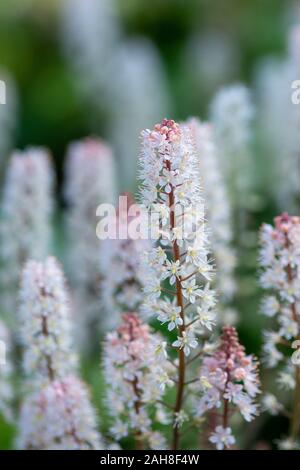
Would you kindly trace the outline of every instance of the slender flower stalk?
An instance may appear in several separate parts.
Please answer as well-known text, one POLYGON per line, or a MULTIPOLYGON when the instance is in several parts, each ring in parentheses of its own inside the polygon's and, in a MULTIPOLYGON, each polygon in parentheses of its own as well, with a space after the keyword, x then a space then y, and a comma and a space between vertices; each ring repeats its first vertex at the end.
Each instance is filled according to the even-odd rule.
POLYGON ((5 182, 2 204, 2 211, 3 217, 0 227, 0 256, 3 267, 1 271, 1 286, 2 292, 1 297, 2 305, 10 316, 16 309, 16 302, 19 278, 24 262, 29 258, 42 259, 49 253, 51 237, 50 222, 52 211, 52 193, 54 177, 50 158, 47 150, 36 148, 30 148, 23 152, 14 152, 10 160, 5 182))
POLYGON ((199 166, 194 151, 190 129, 185 126, 180 126, 173 121, 165 119, 151 131, 147 130, 142 133, 142 151, 140 159, 140 178, 142 182, 141 195, 142 201, 149 213, 153 211, 161 215, 157 246, 148 252, 148 272, 145 291, 147 298, 144 308, 149 314, 157 313, 159 322, 168 325, 168 330, 176 332, 177 340, 172 342, 172 347, 176 348, 178 357, 176 385, 177 389, 173 415, 173 450, 180 446, 180 435, 179 428, 188 417, 184 405, 185 398, 184 393, 186 384, 190 379, 188 375, 187 359, 191 352, 199 347, 199 337, 209 333, 216 321, 213 309, 215 305, 214 293, 210 288, 212 269, 208 257, 207 238, 204 223, 203 206, 199 184, 199 166))
POLYGON ((169 376, 170 370, 174 367, 168 362, 161 344, 162 340, 159 335, 151 332, 148 324, 143 324, 138 314, 134 313, 128 313, 123 315, 122 323, 117 330, 107 335, 104 347, 104 364, 105 378, 108 386, 106 399, 110 413, 114 420, 110 430, 113 437, 118 440, 131 435, 135 438, 137 448, 166 449, 166 444, 164 438, 159 432, 153 430, 151 414, 155 409, 155 418, 157 422, 166 423, 167 417, 161 405, 166 386, 173 384, 169 376))
POLYGON ((26 399, 21 410, 21 414, 19 424, 19 434, 17 440, 17 448, 25 450, 94 450, 104 448, 96 426, 96 417, 95 412, 91 405, 88 390, 80 380, 73 376, 69 376, 61 380, 56 380, 38 390, 26 399))
POLYGON ((131 214, 131 209, 136 210, 137 206, 134 206, 134 201, 130 194, 123 194, 120 198, 121 202, 116 215, 116 220, 111 221, 117 232, 125 237, 108 238, 102 241, 100 247, 100 270, 102 279, 101 286, 101 297, 103 310, 105 317, 101 322, 105 329, 111 329, 117 327, 120 323, 122 314, 130 311, 135 312, 139 312, 143 297, 142 287, 144 287, 145 271, 142 261, 142 255, 150 246, 150 242, 147 240, 132 238, 128 228, 138 215, 139 213, 131 214))
POLYGON ((116 183, 113 156, 110 148, 103 141, 92 139, 87 139, 80 142, 73 143, 69 148, 67 156, 65 197, 69 205, 68 226, 70 245, 70 271, 75 289, 74 295, 76 322, 78 327, 75 332, 82 346, 87 346, 89 336, 99 321, 99 301, 100 271, 98 257, 100 242, 96 235, 97 218, 96 213, 97 208, 100 204, 107 203, 111 204, 115 201, 116 189, 116 183))
POLYGON ((77 360, 72 351, 72 334, 71 319, 69 309, 69 299, 66 290, 65 280, 61 269, 57 261, 50 256, 44 263, 33 261, 28 261, 24 268, 21 281, 19 317, 21 342, 24 348, 23 359, 23 367, 28 383, 32 389, 55 380, 59 380, 75 372, 77 367, 77 360))
POLYGON ((300 341, 299 310, 299 303, 300 297, 299 293, 300 239, 300 218, 283 214, 275 218, 274 225, 264 224, 261 229, 260 238, 261 247, 260 256, 260 262, 262 269, 260 280, 263 288, 268 290, 270 294, 263 300, 262 309, 265 315, 273 318, 275 329, 265 332, 264 354, 267 366, 273 368, 280 366, 277 381, 280 388, 293 392, 292 405, 292 411, 286 410, 284 405, 270 394, 264 401, 264 407, 273 414, 283 413, 290 416, 290 438, 296 448, 300 430, 300 368, 296 350, 292 355, 293 349, 299 349, 300 341))
POLYGON ((255 398, 259 392, 258 364, 254 357, 245 353, 245 349, 239 342, 237 333, 234 327, 230 326, 224 326, 219 347, 211 354, 206 356, 200 369, 200 384, 202 391, 202 395, 196 406, 196 412, 199 417, 203 416, 207 411, 212 412, 221 408, 220 422, 208 440, 215 445, 218 450, 230 447, 235 441, 230 426, 230 420, 233 412, 237 410, 241 413, 244 419, 249 422, 258 414, 258 410, 255 398))
POLYGON ((219 320, 224 324, 230 324, 237 321, 237 315, 235 311, 231 306, 236 290, 236 283, 234 277, 234 271, 236 262, 235 255, 232 246, 233 240, 231 207, 222 173, 220 161, 215 142, 215 138, 212 126, 208 123, 201 123, 198 119, 194 118, 187 122, 191 129, 194 139, 200 169, 201 181, 204 189, 207 218, 211 233, 211 241, 213 256, 216 266, 216 273, 215 280, 219 301, 218 306, 219 320))

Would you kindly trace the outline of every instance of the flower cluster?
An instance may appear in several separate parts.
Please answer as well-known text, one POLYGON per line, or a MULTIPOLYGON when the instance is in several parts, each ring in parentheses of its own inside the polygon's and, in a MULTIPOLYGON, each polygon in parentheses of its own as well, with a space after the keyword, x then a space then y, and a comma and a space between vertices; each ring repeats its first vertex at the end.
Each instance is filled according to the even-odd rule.
POLYGON ((217 273, 215 277, 216 287, 220 301, 218 308, 221 314, 221 319, 225 324, 236 322, 236 312, 229 306, 236 290, 236 285, 234 277, 235 259, 235 255, 232 248, 233 235, 231 225, 231 209, 220 165, 214 140, 213 129, 211 125, 207 123, 202 124, 198 119, 194 118, 187 122, 192 131, 195 143, 200 168, 201 182, 203 186, 205 197, 207 219, 211 230, 211 240, 213 255, 215 260, 217 273))
POLYGON ((120 165, 125 188, 135 187, 136 181, 137 157, 140 143, 138 138, 140 129, 150 125, 166 113, 170 106, 169 99, 169 92, 164 67, 155 45, 148 39, 137 39, 124 40, 119 44, 114 53, 109 79, 110 111, 112 115, 110 132, 117 154, 121 156, 120 165), (123 70, 121 75, 118 71, 123 70), (128 114, 128 109, 132 110, 128 114), (126 81, 126 87, 123 86, 126 81))
POLYGON ((269 295, 265 297, 262 303, 262 310, 265 315, 269 317, 274 317, 277 321, 277 328, 273 331, 267 331, 265 334, 265 344, 264 348, 266 361, 269 367, 274 367, 284 360, 284 353, 277 347, 281 344, 285 344, 290 345, 299 336, 299 323, 298 304, 300 300, 299 288, 300 282, 299 270, 300 264, 300 217, 291 217, 287 213, 275 218, 275 226, 264 224, 261 229, 260 238, 261 245, 260 258, 260 263, 263 269, 261 273, 260 279, 262 287, 269 291, 269 295))
POLYGON ((6 420, 10 421, 13 419, 13 415, 11 407, 13 398, 13 390, 11 385, 12 373, 12 366, 10 358, 11 346, 11 340, 9 332, 4 322, 0 319, 0 413, 6 420))
POLYGON ((148 325, 142 323, 137 313, 128 313, 123 315, 123 321, 117 330, 107 335, 104 348, 104 364, 105 378, 108 386, 107 399, 109 409, 114 421, 111 427, 111 432, 115 439, 119 440, 129 435, 134 435, 139 448, 146 444, 150 448, 154 449, 165 448, 165 442, 162 434, 152 430, 152 423, 150 411, 154 406, 156 413, 156 421, 165 423, 167 419, 166 413, 160 404, 166 387, 173 384, 169 374, 174 372, 173 366, 166 359, 159 335, 151 332, 148 325))
MULTIPOLYGON (((123 239, 119 237, 103 240, 100 246, 100 269, 102 278, 101 285, 101 297, 103 309, 105 317, 101 322, 105 329, 110 329, 119 325, 122 313, 130 311, 138 312, 143 299, 142 287, 144 286, 145 273, 143 264, 141 262, 142 255, 149 247, 151 243, 147 240, 130 238, 130 233, 123 239)), ((129 223, 135 218, 130 213, 130 208, 135 203, 129 194, 125 194, 127 205, 119 207, 116 221, 111 221, 117 225, 116 229, 123 234, 129 223)))
POLYGON ((18 116, 18 94, 16 84, 12 76, 2 69, 1 72, 1 79, 5 84, 6 99, 5 106, 0 106, 0 151, 1 171, 4 160, 5 162, 8 152, 9 154, 13 142, 18 116))
POLYGON ((80 142, 73 143, 68 150, 66 168, 66 181, 65 196, 69 205, 68 224, 71 251, 70 256, 70 269, 76 288, 74 293, 76 306, 75 310, 78 338, 84 345, 90 329, 98 319, 99 313, 99 296, 100 274, 99 263, 97 255, 99 251, 99 241, 96 236, 96 227, 97 223, 96 212, 98 206, 103 203, 113 203, 115 198, 115 177, 113 156, 111 150, 104 142, 92 139, 87 139, 80 142))
POLYGON ((17 440, 17 446, 19 449, 36 450, 92 450, 104 448, 97 430, 95 412, 91 405, 88 391, 83 383, 78 379, 72 376, 68 376, 61 380, 57 380, 50 383, 27 398, 22 406, 19 424, 19 434, 17 440))
MULTIPOLYGON (((265 335, 264 352, 267 366, 272 368, 281 365, 277 380, 279 387, 285 390, 293 390, 296 397, 300 390, 300 370, 298 365, 292 363, 293 342, 300 339, 299 316, 299 306, 300 296, 299 292, 300 278, 299 272, 300 262, 300 218, 283 214, 275 218, 274 226, 264 224, 261 229, 260 238, 261 245, 260 262, 262 269, 260 279, 262 287, 270 292, 264 299, 262 303, 263 313, 268 317, 273 318, 275 329, 266 331, 265 335), (288 359, 285 352, 289 353, 288 359)), ((300 423, 300 411, 297 403, 292 413, 292 426, 294 437, 298 434, 300 423)), ((275 400, 268 399, 265 404, 265 408, 273 414, 284 411, 284 406, 275 400)))
POLYGON ((287 40, 287 51, 283 58, 268 57, 262 62, 258 72, 257 81, 257 87, 259 94, 259 127, 262 131, 264 148, 262 155, 266 155, 264 165, 267 169, 267 182, 279 207, 283 210, 287 209, 297 211, 299 192, 298 176, 300 159, 298 151, 300 143, 299 131, 300 119, 300 106, 293 104, 294 94, 297 99, 298 90, 292 86, 297 77, 300 63, 299 52, 299 23, 290 28, 287 40))
POLYGON ((178 369, 177 398, 174 410, 174 428, 173 447, 177 449, 179 436, 177 419, 182 411, 184 389, 186 377, 186 359, 194 348, 198 348, 200 336, 209 334, 216 322, 214 291, 209 287, 212 276, 212 267, 209 260, 207 237, 204 221, 203 206, 199 185, 200 177, 198 160, 194 152, 191 130, 188 126, 180 126, 173 121, 165 119, 152 130, 147 130, 142 133, 142 153, 140 159, 140 177, 142 181, 141 195, 142 201, 149 212, 154 211, 160 215, 160 222, 157 245, 148 252, 145 263, 148 265, 145 292, 148 296, 142 310, 151 315, 156 314, 159 321, 167 326, 169 331, 175 330, 178 339, 171 344, 178 350, 178 369))
POLYGON ((220 152, 220 161, 223 165, 223 169, 230 189, 230 195, 232 199, 232 205, 237 203, 242 207, 246 207, 249 202, 248 194, 252 184, 251 177, 252 173, 251 160, 249 157, 249 143, 252 135, 251 126, 254 114, 254 111, 249 92, 245 86, 237 84, 223 89, 215 95, 211 108, 211 118, 215 127, 218 152, 220 152))
POLYGON ((50 221, 52 210, 52 190, 54 177, 49 154, 45 149, 31 148, 23 152, 15 152, 11 157, 6 177, 2 205, 2 211, 3 217, 0 228, 0 256, 3 266, 1 273, 1 283, 3 292, 1 296, 2 304, 9 314, 16 310, 16 296, 19 280, 20 272, 24 263, 28 258, 41 259, 48 254, 51 236, 50 221))
POLYGON ((23 365, 25 373, 31 384, 38 386, 57 379, 61 379, 75 371, 77 361, 71 349, 71 320, 69 310, 69 300, 66 290, 64 277, 58 262, 50 256, 44 263, 28 260, 23 271, 21 282, 19 315, 21 340, 24 348, 23 359, 23 365))
POLYGON ((258 364, 252 355, 246 355, 244 347, 239 342, 236 330, 231 326, 224 326, 220 344, 212 355, 208 355, 203 359, 203 363, 200 370, 200 386, 202 390, 202 395, 200 399, 197 403, 196 410, 198 416, 204 415, 207 411, 223 407, 222 425, 217 426, 209 440, 216 445, 217 449, 222 449, 233 444, 235 440, 228 425, 230 416, 235 407, 247 422, 251 421, 258 413, 257 405, 254 400, 259 392, 258 364))
POLYGON ((159 234, 159 244, 148 251, 146 261, 148 265, 145 292, 148 297, 142 309, 152 315, 157 312, 160 321, 167 324, 170 331, 176 326, 185 335, 180 335, 180 344, 188 343, 195 347, 196 335, 199 331, 198 325, 210 330, 215 321, 213 308, 215 304, 214 293, 209 287, 213 269, 208 258, 207 236, 204 223, 203 202, 200 194, 199 179, 199 166, 194 152, 191 133, 188 127, 181 127, 172 121, 165 120, 160 124, 156 125, 153 131, 143 131, 143 144, 141 160, 142 200, 148 210, 160 213, 161 227, 159 234), (183 309, 187 316, 186 324, 195 321, 185 332, 183 325, 183 309), (176 290, 180 290, 180 304, 176 295, 176 290), (206 285, 201 287, 199 279, 206 285), (176 299, 169 299, 173 293, 176 299))

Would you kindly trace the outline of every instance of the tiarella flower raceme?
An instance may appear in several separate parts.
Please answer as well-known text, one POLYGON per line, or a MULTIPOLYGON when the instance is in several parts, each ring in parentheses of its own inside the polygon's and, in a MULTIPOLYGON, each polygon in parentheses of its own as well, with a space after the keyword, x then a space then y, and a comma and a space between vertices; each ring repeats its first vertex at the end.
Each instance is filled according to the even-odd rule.
POLYGON ((229 189, 232 206, 244 209, 249 207, 251 191, 253 188, 253 172, 250 155, 249 146, 251 140, 252 134, 251 124, 254 116, 254 110, 249 91, 246 87, 240 84, 235 84, 220 90, 215 97, 212 103, 211 110, 211 119, 215 128, 216 136, 217 149, 229 189))
POLYGON ((170 106, 169 101, 169 90, 165 74, 164 65, 155 44, 148 38, 130 39, 123 39, 118 45, 113 54, 109 79, 109 111, 111 115, 111 126, 109 130, 116 152, 120 157, 120 170, 122 174, 122 184, 125 186, 120 189, 135 187, 136 182, 137 158, 140 143, 138 138, 140 129, 149 126, 167 112, 170 106), (122 75, 118 71, 122 69, 122 75), (130 108, 131 112, 127 113, 130 108))
POLYGON ((10 354, 11 350, 11 340, 9 331, 7 327, 4 322, 0 319, 0 413, 7 421, 11 421, 13 418, 12 405, 12 401, 14 397, 12 385, 12 367, 10 354))
POLYGON ((19 423, 19 433, 17 439, 17 447, 20 449, 33 450, 92 450, 104 448, 100 436, 97 430, 96 415, 91 403, 88 391, 83 383, 77 377, 69 376, 61 380, 56 380, 43 387, 27 397, 21 409, 21 413, 19 423))
POLYGON ((100 273, 98 255, 100 242, 96 235, 97 218, 96 213, 99 204, 112 204, 115 199, 115 176, 113 156, 110 148, 100 140, 87 139, 80 142, 73 143, 68 149, 66 168, 66 185, 65 190, 66 200, 69 205, 68 222, 70 245, 70 270, 74 285, 74 296, 76 323, 77 327, 75 333, 82 346, 87 346, 87 340, 99 318, 99 299, 100 273))
POLYGON ((54 177, 50 158, 47 150, 36 148, 30 148, 23 152, 16 152, 11 156, 5 182, 2 204, 2 211, 3 217, 0 227, 0 256, 3 266, 0 276, 2 289, 1 298, 2 304, 10 315, 16 310, 16 299, 20 273, 24 263, 28 258, 43 259, 48 253, 50 249, 50 221, 52 210, 52 190, 54 177))
POLYGON ((4 71, 1 65, 1 87, 5 89, 3 91, 5 95, 5 107, 1 101, 2 106, 0 106, 0 164, 1 174, 3 169, 3 165, 6 161, 7 156, 11 150, 14 140, 14 135, 18 118, 18 95, 16 85, 12 76, 5 70, 4 71))
POLYGON ((298 96, 297 78, 300 64, 299 49, 300 25, 296 24, 290 28, 287 43, 287 52, 282 58, 268 57, 263 61, 259 69, 257 78, 259 110, 259 121, 258 126, 261 131, 261 141, 264 147, 262 154, 265 160, 259 169, 266 168, 267 172, 264 176, 264 180, 280 208, 298 211, 299 186, 298 177, 300 160, 298 151, 300 143, 299 127, 300 123, 300 108, 297 104, 298 96))
POLYGON ((134 234, 130 234, 130 224, 136 220, 140 211, 129 194, 120 195, 120 203, 117 214, 113 213, 116 220, 111 220, 112 228, 115 236, 106 239, 101 242, 99 260, 102 279, 101 286, 101 297, 104 317, 101 322, 106 329, 110 329, 119 325, 122 313, 130 311, 138 312, 144 296, 142 290, 144 285, 145 273, 145 269, 141 261, 143 253, 151 246, 149 241, 139 238, 135 238, 134 234))
POLYGON ((23 367, 29 384, 33 388, 57 379, 61 379, 75 371, 77 361, 72 351, 71 345, 72 341, 72 331, 68 295, 66 291, 65 280, 60 267, 56 260, 50 257, 44 263, 28 260, 23 271, 21 282, 19 317, 21 342, 24 348, 23 359, 23 367))
POLYGON ((137 155, 139 144, 138 133, 141 128, 149 125, 165 113, 169 107, 168 88, 163 65, 159 54, 155 46, 149 39, 141 38, 127 38, 122 29, 114 3, 110 0, 62 0, 61 4, 62 28, 62 39, 67 59, 76 76, 80 78, 81 88, 90 105, 90 111, 96 115, 105 113, 109 139, 112 143, 119 158, 119 165, 122 176, 121 185, 121 190, 134 187, 137 162, 137 155), (101 100, 94 99, 101 94, 101 100))
POLYGON ((170 331, 174 330, 177 339, 170 344, 178 351, 177 394, 173 418, 174 431, 173 436, 173 448, 179 448, 179 428, 182 423, 183 409, 183 396, 187 375, 187 361, 191 351, 195 350, 195 354, 199 353, 200 337, 209 333, 216 321, 214 310, 215 303, 214 294, 209 285, 212 278, 212 267, 208 258, 208 245, 199 182, 200 178, 199 165, 195 153, 190 129, 186 126, 180 126, 171 120, 163 120, 161 124, 156 125, 153 130, 147 130, 142 133, 142 151, 140 159, 141 199, 149 213, 153 212, 160 215, 160 223, 150 229, 158 238, 156 246, 148 252, 144 263, 148 266, 145 292, 147 296, 143 309, 144 313, 157 314, 158 318, 170 331))
POLYGON ((222 409, 222 416, 221 421, 209 439, 219 449, 226 448, 235 443, 235 439, 229 426, 232 413, 237 410, 241 413, 244 419, 248 422, 252 420, 258 413, 258 408, 255 399, 259 391, 258 365, 255 359, 250 355, 246 355, 244 347, 239 343, 237 334, 234 327, 224 326, 219 347, 212 354, 205 357, 200 370, 200 388, 202 395, 196 405, 196 412, 198 416, 202 416, 208 411, 218 409, 222 409))
POLYGON ((117 330, 107 335, 104 348, 104 363, 105 379, 108 385, 107 394, 107 402, 110 413, 114 419, 111 429, 111 433, 115 439, 119 440, 130 435, 134 437, 138 448, 165 449, 166 445, 164 437, 152 428, 152 415, 155 410, 155 420, 164 424, 169 419, 161 405, 162 398, 166 387, 173 384, 171 377, 174 372, 174 366, 167 360, 163 341, 157 333, 152 333, 148 325, 142 323, 137 313, 128 313, 123 315, 122 323, 117 330))
POLYGON ((284 405, 287 401, 286 392, 282 398, 273 399, 273 404, 270 399, 265 399, 265 408, 273 414, 280 412, 291 417, 291 443, 299 439, 300 423, 300 407, 299 403, 300 385, 300 368, 297 353, 300 344, 299 307, 300 296, 299 292, 300 280, 300 218, 283 214, 275 218, 274 225, 264 224, 261 229, 260 236, 260 262, 262 269, 260 279, 262 287, 267 290, 268 294, 263 301, 262 306, 263 313, 273 322, 274 329, 265 331, 264 358, 267 366, 272 368, 279 367, 277 381, 279 388, 292 392, 293 398, 292 412, 287 411, 284 405))
POLYGON ((201 123, 198 119, 194 118, 187 122, 191 129, 195 144, 200 171, 201 181, 205 196, 205 206, 211 234, 211 246, 216 265, 216 274, 215 279, 218 296, 220 301, 218 305, 219 318, 223 323, 228 324, 233 323, 237 321, 237 316, 234 310, 230 305, 233 299, 236 288, 236 283, 234 278, 235 258, 235 254, 232 247, 233 237, 231 224, 232 220, 231 208, 223 178, 219 157, 215 143, 215 139, 212 126, 208 123, 201 123))

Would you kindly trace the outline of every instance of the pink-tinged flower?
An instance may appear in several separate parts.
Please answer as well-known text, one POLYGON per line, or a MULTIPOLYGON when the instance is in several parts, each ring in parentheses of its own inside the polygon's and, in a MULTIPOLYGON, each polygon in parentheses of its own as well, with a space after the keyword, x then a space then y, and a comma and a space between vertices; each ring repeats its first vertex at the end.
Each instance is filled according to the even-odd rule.
POLYGON ((209 438, 209 441, 215 445, 218 451, 219 450, 223 450, 224 448, 228 448, 234 444, 235 443, 235 439, 233 435, 232 436, 232 431, 230 427, 217 426, 212 434, 209 438))
MULTIPOLYGON (((300 331, 299 325, 300 277, 300 218, 284 213, 274 219, 274 226, 263 224, 260 234, 260 262, 262 269, 260 280, 263 288, 268 290, 268 294, 262 304, 263 313, 272 318, 273 330, 264 332, 265 341, 263 348, 266 365, 271 368, 281 365, 276 381, 281 389, 292 390, 295 396, 300 392, 300 380, 298 372, 298 366, 291 361, 293 342, 299 339, 300 331), (287 356, 282 348, 291 354, 287 356)), ((275 397, 267 395, 263 407, 272 414, 281 412, 292 415, 291 426, 295 433, 298 428, 297 408, 295 404, 291 411, 278 401, 274 401, 275 397)))
POLYGON ((97 430, 96 414, 91 404, 88 391, 82 382, 73 376, 70 376, 61 380, 52 382, 26 398, 21 410, 19 425, 19 434, 17 440, 17 447, 21 449, 44 450, 93 450, 103 448, 102 440, 97 430))
POLYGON ((153 406, 158 410, 160 406, 158 402, 162 399, 165 388, 173 384, 171 374, 174 370, 166 357, 165 346, 158 334, 152 333, 148 325, 143 323, 137 313, 128 313, 123 315, 122 323, 117 330, 107 335, 104 348, 104 363, 105 377, 108 387, 106 399, 109 411, 115 422, 111 428, 111 433, 117 440, 132 434, 138 442, 147 443, 150 447, 157 439, 153 438, 151 412, 153 406))
POLYGON ((232 407, 240 412, 246 421, 251 421, 258 413, 258 407, 254 400, 259 392, 260 394, 258 372, 258 365, 253 356, 246 355, 244 347, 239 342, 237 333, 234 327, 228 326, 223 328, 220 345, 212 354, 205 357, 200 371, 201 382, 202 384, 204 379, 209 386, 201 387, 203 393, 196 407, 199 416, 202 416, 206 411, 223 406, 224 419, 228 421, 228 408, 232 407))

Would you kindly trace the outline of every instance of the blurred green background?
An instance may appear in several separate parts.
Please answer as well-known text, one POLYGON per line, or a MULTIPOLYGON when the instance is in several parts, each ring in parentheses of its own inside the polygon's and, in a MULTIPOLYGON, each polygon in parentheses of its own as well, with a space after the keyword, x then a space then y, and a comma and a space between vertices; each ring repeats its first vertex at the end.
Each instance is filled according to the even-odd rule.
MULTIPOLYGON (((251 82, 255 66, 261 57, 274 53, 279 54, 283 52, 286 39, 285 35, 288 21, 287 8, 288 2, 277 0, 220 0, 153 0, 149 1, 131 0, 119 0, 118 3, 122 24, 128 36, 141 35, 150 37, 158 47, 163 58, 167 73, 168 84, 171 94, 174 119, 183 119, 190 115, 206 115, 208 103, 215 89, 208 92, 198 84, 193 84, 182 59, 187 42, 192 35, 210 32, 221 34, 230 39, 237 51, 238 63, 230 79, 251 82)), ((81 100, 76 91, 76 80, 62 54, 59 38, 58 12, 59 0, 2 0, 0 4, 0 65, 8 70, 16 81, 19 95, 19 117, 14 145, 21 148, 29 144, 46 145, 52 150, 59 168, 67 145, 70 140, 87 135, 91 130, 88 105, 81 100)), ((100 117, 95 126, 100 134, 105 130, 105 124, 100 117)), ((226 77, 219 77, 219 85, 226 83, 226 77)))

